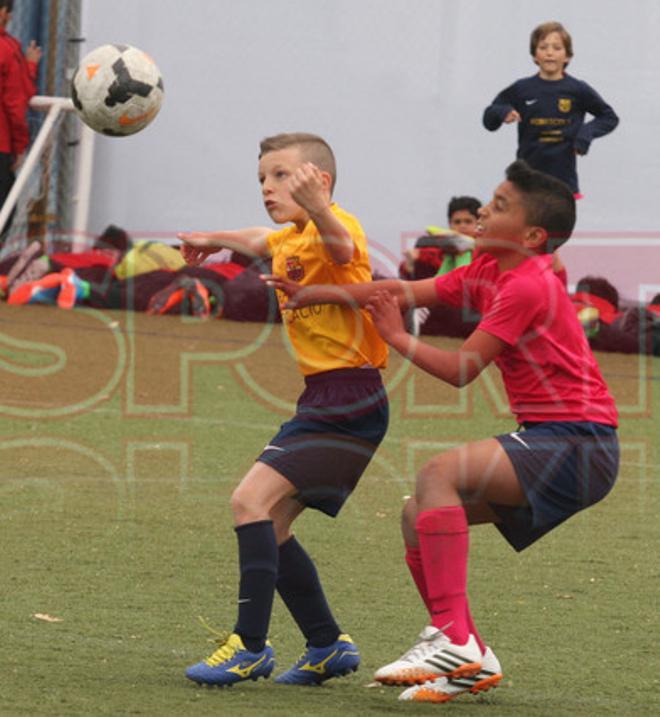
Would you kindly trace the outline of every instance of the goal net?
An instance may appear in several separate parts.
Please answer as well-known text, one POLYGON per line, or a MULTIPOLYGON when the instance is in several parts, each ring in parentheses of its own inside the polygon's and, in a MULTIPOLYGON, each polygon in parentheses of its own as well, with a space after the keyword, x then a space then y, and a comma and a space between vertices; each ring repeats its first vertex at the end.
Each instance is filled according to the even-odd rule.
POLYGON ((20 250, 32 240, 39 239, 51 249, 54 242, 64 241, 71 245, 71 231, 76 229, 76 178, 81 150, 80 143, 84 136, 81 124, 71 111, 72 107, 68 98, 70 81, 78 62, 79 50, 84 39, 80 35, 82 10, 81 0, 56 0, 41 2, 15 2, 8 30, 25 49, 33 39, 44 51, 38 66, 37 84, 39 96, 33 98, 27 116, 31 139, 29 150, 16 178, 15 191, 0 209, 0 259, 11 252, 20 250))
POLYGON ((30 241, 41 240, 47 249, 51 244, 60 242, 71 243, 68 228, 71 227, 73 200, 70 182, 63 192, 58 191, 62 184, 56 174, 68 170, 76 143, 67 137, 68 124, 66 119, 73 110, 73 104, 69 98, 38 96, 31 100, 30 109, 45 114, 40 127, 18 172, 12 189, 0 211, 0 258, 24 248, 30 241))

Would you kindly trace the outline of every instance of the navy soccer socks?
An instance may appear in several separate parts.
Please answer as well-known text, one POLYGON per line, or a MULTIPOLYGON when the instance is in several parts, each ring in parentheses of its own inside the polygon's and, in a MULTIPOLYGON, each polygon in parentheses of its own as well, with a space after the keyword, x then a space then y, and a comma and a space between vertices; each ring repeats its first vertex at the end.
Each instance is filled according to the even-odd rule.
POLYGON ((324 594, 314 563, 294 536, 279 546, 279 571, 277 581, 277 589, 281 597, 306 639, 308 644, 317 647, 326 647, 335 642, 340 634, 340 630, 331 612, 324 594))
POLYGON ((268 631, 278 573, 278 551, 272 521, 266 520, 237 526, 235 530, 238 540, 240 577, 238 607, 238 617, 234 632, 241 637, 246 648, 252 652, 260 652, 264 647, 268 631))

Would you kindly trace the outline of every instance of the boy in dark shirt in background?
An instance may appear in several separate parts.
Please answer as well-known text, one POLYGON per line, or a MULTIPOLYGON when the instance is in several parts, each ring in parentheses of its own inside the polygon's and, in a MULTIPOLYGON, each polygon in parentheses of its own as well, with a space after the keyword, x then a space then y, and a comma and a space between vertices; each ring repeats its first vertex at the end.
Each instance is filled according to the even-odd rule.
POLYGON ((504 123, 518 122, 518 146, 517 157, 526 161, 531 167, 556 177, 569 185, 578 199, 580 195, 576 166, 576 155, 585 155, 593 139, 608 134, 616 128, 619 120, 611 106, 604 101, 596 91, 585 82, 566 74, 565 69, 573 55, 571 36, 559 22, 545 22, 533 30, 530 40, 530 52, 539 68, 538 74, 518 80, 498 94, 484 112, 483 123, 487 130, 495 131, 504 123), (587 113, 593 116, 593 120, 585 123, 584 118, 587 113))

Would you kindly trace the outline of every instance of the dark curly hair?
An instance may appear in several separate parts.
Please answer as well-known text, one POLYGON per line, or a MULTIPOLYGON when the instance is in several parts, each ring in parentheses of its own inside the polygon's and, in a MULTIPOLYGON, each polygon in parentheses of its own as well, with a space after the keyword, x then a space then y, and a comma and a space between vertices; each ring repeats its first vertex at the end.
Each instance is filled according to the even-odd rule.
POLYGON ((522 160, 517 160, 506 169, 506 178, 524 196, 522 200, 528 225, 538 226, 546 230, 548 237, 546 252, 551 253, 568 240, 573 230, 576 219, 576 208, 574 195, 570 187, 559 179, 534 169, 522 160))
POLYGON ((606 279, 602 277, 587 276, 580 279, 576 286, 576 292, 584 292, 603 299, 609 302, 617 311, 619 307, 619 295, 617 289, 606 279))
POLYGON ((447 213, 447 218, 451 221, 452 216, 455 212, 465 210, 467 211, 476 218, 478 218, 478 210, 482 207, 481 201, 474 197, 465 195, 452 197, 448 204, 447 213))

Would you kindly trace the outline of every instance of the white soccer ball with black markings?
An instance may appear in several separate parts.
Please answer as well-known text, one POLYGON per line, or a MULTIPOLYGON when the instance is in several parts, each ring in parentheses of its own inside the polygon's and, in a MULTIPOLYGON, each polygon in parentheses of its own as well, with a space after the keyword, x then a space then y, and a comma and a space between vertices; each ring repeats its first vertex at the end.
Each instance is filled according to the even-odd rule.
POLYGON ((158 68, 152 58, 140 49, 128 45, 108 44, 97 48, 85 56, 74 73, 71 90, 74 106, 82 121, 97 132, 111 136, 127 136, 140 131, 151 123, 161 108, 164 94, 162 77, 158 68))

